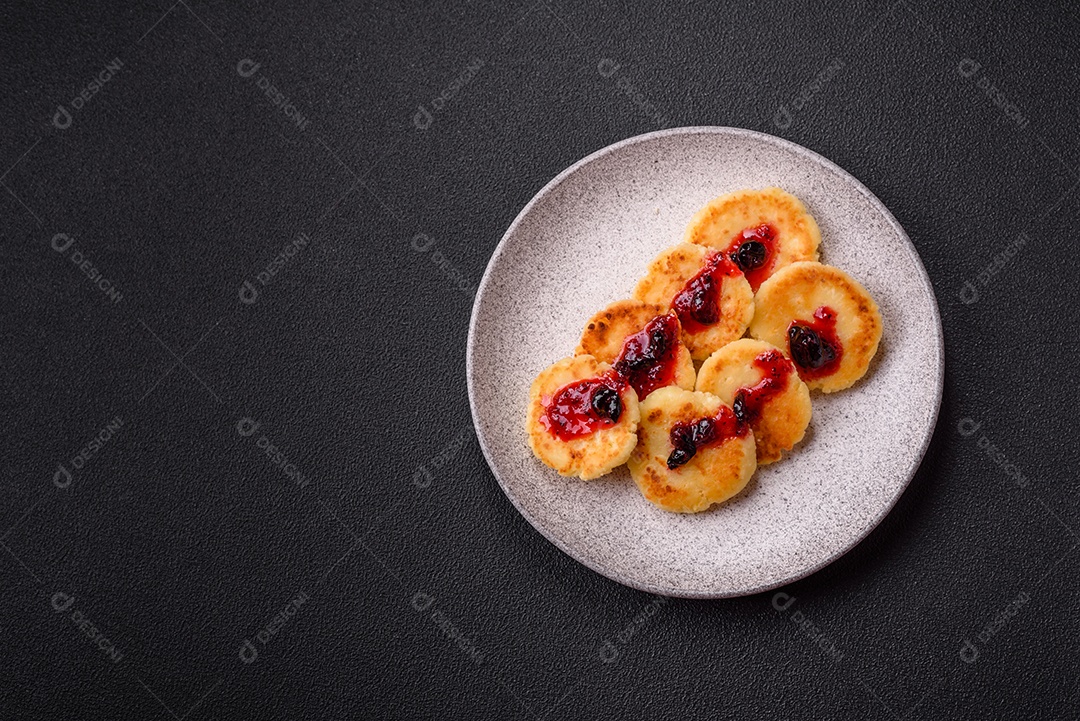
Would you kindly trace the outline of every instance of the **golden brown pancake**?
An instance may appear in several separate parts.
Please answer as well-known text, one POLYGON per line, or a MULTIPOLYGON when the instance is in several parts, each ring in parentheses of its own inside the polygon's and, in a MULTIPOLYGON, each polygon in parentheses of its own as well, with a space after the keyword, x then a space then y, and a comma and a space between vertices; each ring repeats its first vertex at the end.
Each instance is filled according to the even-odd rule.
POLYGON ((789 450, 802 439, 811 418, 811 405, 809 389, 800 379, 791 360, 784 355, 782 350, 767 342, 745 338, 729 344, 714 353, 703 363, 697 377, 696 390, 713 394, 726 404, 734 407, 737 394, 741 393, 755 438, 758 466, 779 460, 783 451, 789 450))
POLYGON ((627 463, 632 476, 645 498, 664 510, 682 513, 699 512, 728 499, 743 489, 756 468, 755 440, 752 431, 747 428, 742 436, 734 436, 717 445, 700 447, 689 461, 673 469, 669 468, 668 461, 675 448, 671 441, 671 429, 680 421, 692 423, 704 418, 717 416, 723 407, 732 412, 717 397, 709 394, 687 391, 670 385, 655 391, 640 405, 641 421, 638 444, 627 463))
MULTIPOLYGON (((647 304, 635 299, 627 299, 614 302, 593 316, 588 322, 583 332, 576 354, 590 354, 603 363, 614 364, 622 351, 626 339, 644 328, 651 320, 667 312, 661 305, 647 304)), ((672 384, 691 391, 694 387, 695 371, 690 352, 679 338, 677 345, 672 384)))
POLYGON ((567 440, 561 439, 544 424, 547 408, 556 392, 577 381, 597 378, 610 371, 610 365, 597 361, 592 355, 580 355, 560 360, 540 373, 531 385, 526 425, 530 448, 538 459, 564 476, 577 476, 586 480, 600 477, 625 462, 636 445, 639 420, 639 407, 635 390, 624 383, 618 391, 621 409, 617 422, 599 428, 591 433, 567 440))
POLYGON ((762 285, 756 297, 754 317, 750 327, 751 336, 782 348, 795 362, 801 376, 810 389, 819 389, 826 393, 848 388, 863 376, 877 350, 882 333, 882 319, 877 305, 863 286, 839 269, 814 262, 798 262, 781 269, 762 285), (815 368, 806 360, 819 362, 829 356, 829 349, 804 333, 793 342, 789 332, 792 325, 813 330, 822 339, 822 332, 835 334, 840 346, 839 359, 815 368))
MULTIPOLYGON (((720 347, 741 337, 745 332, 753 316, 754 310, 753 292, 742 274, 724 277, 721 286, 719 322, 694 332, 683 322, 683 339, 694 360, 703 360, 720 347)), ((642 302, 660 306, 666 311, 671 309, 673 300, 689 281, 704 268, 712 253, 705 246, 683 243, 666 249, 650 263, 645 277, 640 280, 633 293, 634 297, 642 302)))
MULTIPOLYGON (((756 273, 744 267, 752 286, 756 288, 773 273, 794 262, 806 260, 817 261, 820 232, 816 222, 799 199, 779 188, 771 187, 761 190, 740 190, 716 198, 698 212, 687 227, 683 240, 729 253, 737 249, 744 232, 766 225, 770 227, 772 251, 764 265, 756 273)), ((755 234, 749 233, 745 238, 752 239, 755 234)))

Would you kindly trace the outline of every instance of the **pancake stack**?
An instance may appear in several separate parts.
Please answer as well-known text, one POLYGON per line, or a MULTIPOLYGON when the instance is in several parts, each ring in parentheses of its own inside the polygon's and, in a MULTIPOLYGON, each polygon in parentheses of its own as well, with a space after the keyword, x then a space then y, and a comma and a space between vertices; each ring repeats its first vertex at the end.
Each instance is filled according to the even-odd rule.
POLYGON ((603 476, 624 463, 644 497, 663 510, 684 513, 701 512, 741 492, 758 466, 775 462, 802 440, 811 418, 811 390, 830 393, 849 388, 865 375, 882 336, 882 319, 876 303, 858 282, 839 269, 819 262, 820 231, 816 222, 799 199, 778 188, 736 191, 713 200, 692 218, 682 242, 664 250, 649 264, 631 299, 617 301, 588 319, 575 353, 542 371, 531 386, 526 428, 533 455, 562 475, 590 479, 603 476))

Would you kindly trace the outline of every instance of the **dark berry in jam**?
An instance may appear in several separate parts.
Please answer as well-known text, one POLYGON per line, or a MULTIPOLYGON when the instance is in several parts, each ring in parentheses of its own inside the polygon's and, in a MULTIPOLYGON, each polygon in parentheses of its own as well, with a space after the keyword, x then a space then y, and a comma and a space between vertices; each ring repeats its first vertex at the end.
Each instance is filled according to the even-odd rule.
POLYGON ((682 325, 688 332, 698 333, 718 322, 721 317, 721 301, 723 278, 740 274, 741 270, 723 253, 714 253, 708 257, 703 268, 685 284, 672 300, 672 305, 682 325))
POLYGON ((748 426, 738 420, 733 410, 722 405, 716 416, 706 417, 689 422, 683 421, 676 423, 670 431, 669 440, 673 448, 666 462, 668 469, 674 470, 690 461, 700 448, 719 445, 732 438, 744 436, 748 431, 748 426))
POLYGON ((676 315, 670 313, 654 318, 639 332, 627 337, 614 366, 615 373, 635 389, 639 400, 644 400, 654 389, 672 384, 676 365, 680 324, 676 315))
POLYGON ((607 375, 600 377, 576 381, 561 388, 548 399, 544 399, 544 409, 539 421, 547 430, 560 439, 565 441, 590 434, 600 429, 616 425, 622 413, 622 403, 620 391, 625 385, 622 380, 612 375, 607 375))
POLYGON ((762 378, 753 386, 741 388, 736 392, 732 406, 736 417, 740 422, 753 424, 760 416, 764 404, 772 397, 787 387, 788 379, 794 371, 792 364, 782 353, 776 350, 768 350, 758 355, 753 362, 754 367, 762 371, 762 378))
POLYGON ((821 306, 814 312, 812 321, 795 320, 789 326, 787 334, 790 354, 798 368, 800 376, 805 380, 827 376, 836 371, 839 366, 842 355, 842 346, 836 333, 836 312, 826 306, 821 306))
POLYGON ((818 333, 809 327, 798 325, 792 325, 788 332, 789 343, 793 358, 803 369, 816 370, 835 359, 835 352, 832 347, 822 341, 818 333))
POLYGON ((659 358, 674 354, 679 329, 677 316, 671 315, 666 315, 659 319, 654 319, 646 328, 649 343, 648 352, 650 358, 659 358), (655 326, 650 325, 659 321, 655 326))
POLYGON ((735 416, 740 423, 749 423, 749 410, 747 407, 746 395, 745 390, 740 390, 735 395, 732 406, 735 416))
POLYGON ((711 275, 705 275, 696 283, 688 303, 690 318, 702 325, 713 325, 719 318, 719 297, 720 289, 711 275))
POLYGON ((732 241, 724 254, 744 273, 754 293, 770 275, 774 264, 776 239, 777 235, 776 231, 770 224, 762 224, 755 227, 743 229, 732 241))
POLYGON ((667 459, 667 465, 669 469, 673 470, 691 460, 696 453, 696 447, 691 445, 686 448, 676 446, 667 459))
POLYGON ((731 258, 744 273, 758 268, 764 265, 767 259, 768 251, 764 244, 757 241, 752 240, 743 242, 732 255, 731 258))
POLYGON ((620 397, 617 391, 607 386, 600 386, 593 392, 591 404, 593 410, 600 419, 609 419, 613 422, 617 423, 621 415, 622 409, 620 397))

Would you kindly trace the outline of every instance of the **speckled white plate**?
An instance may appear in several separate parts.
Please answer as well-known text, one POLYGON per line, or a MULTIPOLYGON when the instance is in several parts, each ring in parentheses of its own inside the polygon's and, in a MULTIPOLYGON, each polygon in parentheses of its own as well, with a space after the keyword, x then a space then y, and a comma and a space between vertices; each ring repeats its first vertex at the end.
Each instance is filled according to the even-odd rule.
POLYGON ((653 593, 684 597, 729 597, 765 591, 813 573, 851 549, 884 518, 912 478, 930 440, 937 417, 943 382, 943 338, 934 292, 915 249, 894 217, 860 182, 828 160, 789 141, 747 130, 721 127, 690 127, 654 132, 616 143, 574 164, 546 185, 518 215, 497 247, 480 284, 472 314, 467 351, 468 390, 480 446, 506 495, 535 529, 576 560, 618 582, 653 593), (588 482, 561 477, 532 457, 524 429, 529 384, 541 369, 573 352, 586 319, 606 304, 628 296, 649 262, 662 248, 680 241, 691 215, 709 200, 727 191, 780 186, 802 199, 821 227, 821 261, 840 267, 862 282, 879 304, 885 322, 882 343, 867 375, 851 389, 831 395, 813 394, 813 418, 805 440, 781 461, 761 468, 741 494, 707 512, 690 516, 663 512, 644 500, 624 467, 605 478, 588 482))

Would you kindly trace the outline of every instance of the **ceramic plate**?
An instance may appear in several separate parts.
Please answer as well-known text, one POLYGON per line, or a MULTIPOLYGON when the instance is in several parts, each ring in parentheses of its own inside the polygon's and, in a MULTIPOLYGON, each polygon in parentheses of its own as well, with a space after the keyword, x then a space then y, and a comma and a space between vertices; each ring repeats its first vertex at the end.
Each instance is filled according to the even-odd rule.
POLYGON ((813 573, 851 549, 884 518, 914 475, 934 430, 943 384, 943 338, 935 295, 917 252, 894 217, 859 181, 825 158, 785 140, 752 131, 718 126, 658 131, 616 143, 576 163, 547 184, 518 215, 498 245, 481 282, 472 313, 467 352, 468 390, 479 443, 495 476, 514 505, 543 536, 587 567, 628 586, 662 595, 707 598, 739 596, 771 589, 813 573), (711 199, 732 190, 776 185, 804 201, 821 228, 821 261, 844 269, 863 284, 879 304, 884 322, 883 339, 867 375, 851 389, 830 395, 813 392, 813 417, 805 439, 779 462, 760 468, 741 494, 703 514, 683 515, 664 512, 643 499, 624 466, 603 479, 588 481, 560 477, 530 454, 524 427, 529 386, 540 370, 573 352, 587 318, 610 302, 628 297, 649 262, 662 249, 680 241, 692 214, 711 199))

